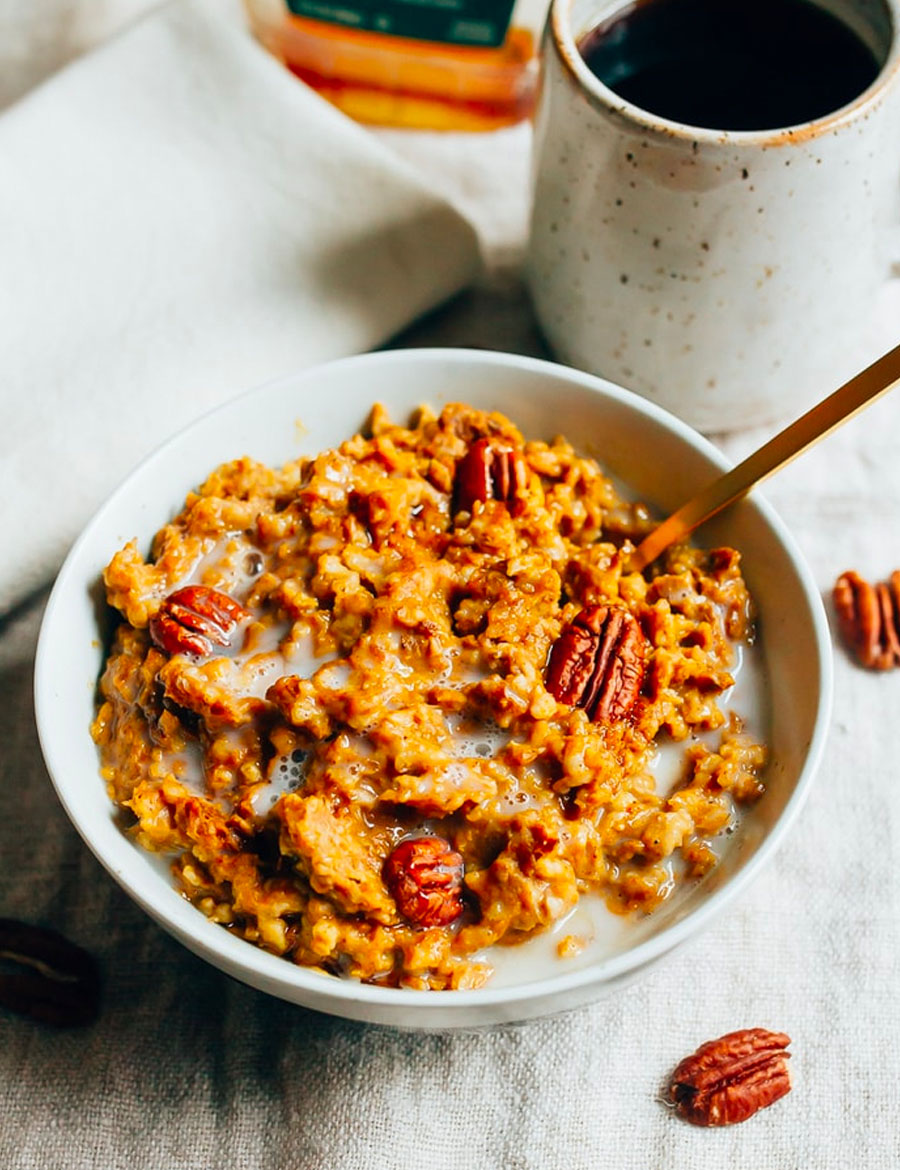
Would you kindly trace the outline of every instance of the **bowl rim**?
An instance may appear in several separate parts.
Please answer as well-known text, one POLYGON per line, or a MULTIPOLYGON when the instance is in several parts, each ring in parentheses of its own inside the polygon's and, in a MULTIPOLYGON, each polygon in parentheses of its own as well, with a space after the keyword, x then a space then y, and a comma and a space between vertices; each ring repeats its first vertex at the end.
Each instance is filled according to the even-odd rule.
MULTIPOLYGON (((154 920, 195 953, 251 985, 296 1003, 304 1002, 290 992, 308 992, 316 1009, 347 1017, 344 1005, 386 1009, 438 1009, 443 1016, 461 1017, 472 1010, 548 998, 626 978, 695 935, 751 884, 790 831, 807 797, 824 750, 832 705, 833 681, 831 638, 822 600, 807 563, 786 526, 768 502, 756 492, 747 504, 758 510, 792 561, 808 606, 817 654, 819 704, 806 756, 789 799, 751 857, 732 877, 676 922, 629 949, 573 970, 517 984, 467 990, 427 991, 381 987, 336 977, 287 961, 225 931, 184 900, 163 907, 136 884, 102 845, 67 790, 65 758, 53 731, 51 654, 70 588, 88 584, 76 572, 81 550, 132 480, 171 446, 183 442, 215 416, 253 397, 279 393, 285 387, 302 382, 312 385, 323 370, 414 363, 458 363, 465 366, 501 366, 564 379, 632 409, 661 425, 724 471, 732 464, 708 439, 665 409, 605 379, 551 361, 499 351, 445 347, 382 350, 333 360, 274 378, 242 392, 203 414, 158 445, 127 474, 90 518, 69 551, 55 581, 43 615, 35 656, 34 704, 40 746, 56 795, 80 836, 110 875, 154 920), (189 910, 192 929, 176 919, 175 904, 189 910)), ((139 848, 132 844, 137 859, 144 860, 139 848)), ((459 1018, 454 1023, 465 1026, 469 1021, 459 1018)))

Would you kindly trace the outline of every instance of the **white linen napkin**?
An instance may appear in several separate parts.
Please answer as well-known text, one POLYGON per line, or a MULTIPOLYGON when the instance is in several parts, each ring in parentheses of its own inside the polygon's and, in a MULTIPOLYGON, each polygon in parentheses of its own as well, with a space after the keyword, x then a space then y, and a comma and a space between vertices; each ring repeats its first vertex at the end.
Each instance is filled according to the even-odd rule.
POLYGON ((471 226, 380 143, 305 88, 228 20, 212 0, 178 0, 61 72, 0 116, 0 511, 7 552, 0 565, 0 614, 49 579, 83 522, 135 462, 183 424, 244 388, 316 361, 373 347, 469 282, 478 267, 478 240, 471 226))

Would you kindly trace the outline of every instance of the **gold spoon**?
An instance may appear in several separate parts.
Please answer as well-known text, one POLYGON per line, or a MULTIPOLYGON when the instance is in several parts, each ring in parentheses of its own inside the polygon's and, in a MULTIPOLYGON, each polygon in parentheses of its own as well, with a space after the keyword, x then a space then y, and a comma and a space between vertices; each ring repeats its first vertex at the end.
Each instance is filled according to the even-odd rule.
POLYGON ((779 433, 730 471, 716 479, 672 514, 641 542, 631 555, 628 564, 629 571, 640 572, 671 544, 684 537, 701 524, 738 499, 879 398, 900 381, 900 344, 855 376, 779 433))

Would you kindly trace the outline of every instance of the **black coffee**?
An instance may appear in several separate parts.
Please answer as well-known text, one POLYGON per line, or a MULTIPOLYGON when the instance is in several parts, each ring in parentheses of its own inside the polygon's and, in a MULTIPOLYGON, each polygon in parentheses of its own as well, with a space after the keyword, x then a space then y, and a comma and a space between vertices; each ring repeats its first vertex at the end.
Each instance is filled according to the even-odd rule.
POLYGON ((595 75, 623 98, 651 113, 686 124, 720 130, 768 130, 810 121, 842 107, 863 92, 876 77, 881 66, 873 51, 844 22, 807 0, 638 0, 589 32, 578 44, 582 57, 595 75))

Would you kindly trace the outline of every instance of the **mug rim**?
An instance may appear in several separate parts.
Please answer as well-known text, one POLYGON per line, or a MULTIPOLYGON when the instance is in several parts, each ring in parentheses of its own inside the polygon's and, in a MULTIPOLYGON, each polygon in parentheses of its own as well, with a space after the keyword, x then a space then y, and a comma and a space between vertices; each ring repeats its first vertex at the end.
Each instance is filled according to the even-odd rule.
MULTIPOLYGON (((572 27, 571 14, 574 0, 552 0, 547 26, 548 38, 564 67, 594 108, 652 134, 672 140, 712 146, 732 146, 739 145, 771 147, 803 143, 836 131, 853 122, 880 104, 900 74, 900 0, 882 0, 892 22, 891 44, 886 58, 873 82, 849 103, 814 120, 789 126, 762 130, 727 130, 696 126, 656 115, 629 101, 604 84, 588 67, 578 48, 572 27)), ((630 0, 618 0, 618 7, 625 8, 630 0)))

